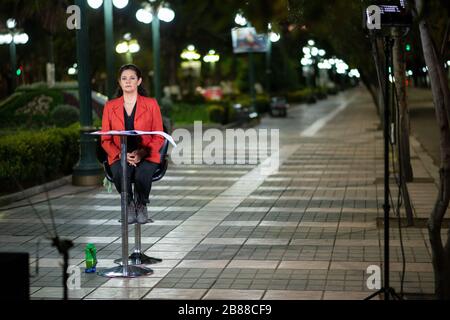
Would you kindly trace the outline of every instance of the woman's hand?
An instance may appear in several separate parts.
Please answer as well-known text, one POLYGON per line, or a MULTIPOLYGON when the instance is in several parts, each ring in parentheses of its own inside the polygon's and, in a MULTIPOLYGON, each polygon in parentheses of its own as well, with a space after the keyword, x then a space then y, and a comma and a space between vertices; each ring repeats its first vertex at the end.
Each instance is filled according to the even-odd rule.
POLYGON ((137 166, 138 163, 146 156, 146 152, 145 149, 138 149, 140 150, 136 150, 130 153, 127 153, 127 161, 130 165, 137 166))

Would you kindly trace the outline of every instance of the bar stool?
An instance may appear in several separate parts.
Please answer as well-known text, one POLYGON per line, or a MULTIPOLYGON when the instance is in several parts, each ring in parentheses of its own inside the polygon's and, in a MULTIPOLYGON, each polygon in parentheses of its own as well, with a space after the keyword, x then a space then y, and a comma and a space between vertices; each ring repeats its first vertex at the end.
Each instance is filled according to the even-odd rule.
MULTIPOLYGON (((135 246, 132 254, 128 258, 128 265, 140 265, 153 264, 162 262, 162 259, 146 256, 141 250, 141 224, 137 223, 135 225, 135 246)), ((163 145, 160 150, 160 163, 154 173, 152 178, 152 182, 160 181, 164 176, 166 172, 168 165, 168 154, 169 142, 166 138, 163 145)), ((103 163, 104 171, 106 179, 113 183, 113 177, 111 169, 106 159, 103 163)), ((118 264, 122 264, 122 259, 117 259, 113 261, 118 264)), ((147 220, 148 224, 149 223, 153 222, 152 218, 147 220)))

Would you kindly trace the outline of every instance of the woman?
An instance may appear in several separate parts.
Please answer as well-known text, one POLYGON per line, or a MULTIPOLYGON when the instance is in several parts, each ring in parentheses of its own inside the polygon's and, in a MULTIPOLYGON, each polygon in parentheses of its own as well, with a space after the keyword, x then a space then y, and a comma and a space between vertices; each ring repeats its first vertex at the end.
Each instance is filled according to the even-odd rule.
MULTIPOLYGON (((134 64, 127 64, 120 68, 119 73, 117 98, 107 102, 104 108, 102 122, 102 131, 121 130, 163 131, 162 117, 158 103, 155 99, 146 97, 145 90, 141 87, 142 79, 141 71, 134 64)), ((147 205, 152 183, 152 177, 160 161, 160 151, 165 139, 159 135, 127 136, 127 152, 128 210, 128 223, 146 223, 148 219, 147 205), (134 177, 136 198, 133 197, 131 181, 134 177)), ((108 156, 108 162, 111 168, 116 189, 120 194, 122 181, 121 152, 120 136, 111 136, 103 135, 101 140, 102 146, 108 156)))

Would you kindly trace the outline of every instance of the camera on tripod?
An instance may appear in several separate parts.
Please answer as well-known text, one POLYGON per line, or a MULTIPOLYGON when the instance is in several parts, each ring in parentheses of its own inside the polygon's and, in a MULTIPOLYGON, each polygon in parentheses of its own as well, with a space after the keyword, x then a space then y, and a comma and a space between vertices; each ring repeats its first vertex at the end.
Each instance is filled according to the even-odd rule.
POLYGON ((411 11, 408 7, 407 0, 374 0, 372 5, 365 8, 363 12, 363 26, 369 30, 378 31, 384 28, 395 27, 409 27, 412 23, 413 20, 411 11))

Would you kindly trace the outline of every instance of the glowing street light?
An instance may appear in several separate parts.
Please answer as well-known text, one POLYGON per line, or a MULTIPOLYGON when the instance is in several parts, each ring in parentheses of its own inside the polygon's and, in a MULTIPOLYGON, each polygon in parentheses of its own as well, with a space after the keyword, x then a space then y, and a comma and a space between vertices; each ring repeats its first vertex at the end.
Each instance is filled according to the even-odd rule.
POLYGON ((171 22, 174 18, 175 16, 175 12, 171 9, 168 7, 163 7, 159 9, 158 14, 158 18, 163 21, 169 23, 167 22, 171 22))
POLYGON ((214 64, 214 63, 219 61, 220 59, 220 55, 215 52, 215 50, 209 50, 208 54, 203 57, 203 61, 205 62, 214 64))
POLYGON ((269 36, 271 42, 275 43, 275 42, 279 41, 281 37, 280 34, 273 32, 271 32, 269 36))
POLYGON ((116 8, 120 9, 125 8, 128 4, 128 0, 113 0, 113 4, 116 8))
MULTIPOLYGON (((116 8, 121 9, 125 8, 128 4, 129 1, 127 0, 112 0, 112 3, 116 8)), ((93 9, 97 9, 101 7, 104 1, 102 0, 87 0, 88 5, 93 9)), ((109 0, 104 0, 107 1, 109 0)))
POLYGON ((88 0, 87 2, 90 7, 94 9, 97 9, 102 5, 103 1, 104 0, 88 0))
POLYGON ((17 24, 15 19, 11 18, 7 20, 6 24, 8 29, 14 29, 16 27, 16 23, 17 24))
POLYGON ((247 25, 247 20, 241 13, 237 13, 234 20, 235 23, 241 26, 243 26, 247 25))
POLYGON ((182 51, 181 55, 180 56, 182 59, 191 61, 194 60, 198 60, 202 57, 201 56, 195 49, 195 46, 193 45, 188 45, 188 47, 182 51))
POLYGON ((67 72, 69 76, 70 75, 76 75, 78 73, 77 68, 77 63, 75 63, 72 65, 73 66, 69 68, 67 72))
POLYGON ((116 52, 120 54, 126 54, 127 59, 128 63, 132 63, 132 54, 135 53, 139 52, 140 48, 139 44, 138 44, 137 40, 131 38, 131 34, 128 33, 124 35, 124 40, 118 44, 117 44, 116 48, 116 52))

